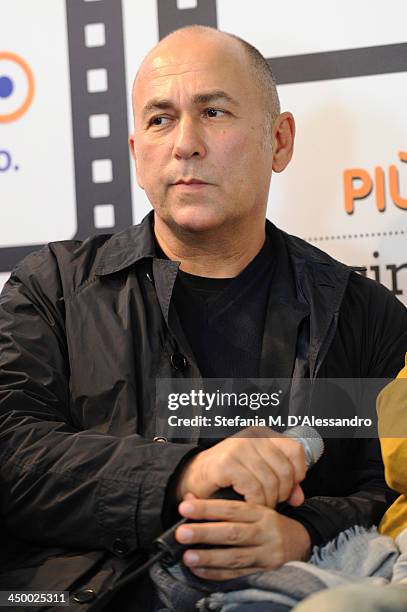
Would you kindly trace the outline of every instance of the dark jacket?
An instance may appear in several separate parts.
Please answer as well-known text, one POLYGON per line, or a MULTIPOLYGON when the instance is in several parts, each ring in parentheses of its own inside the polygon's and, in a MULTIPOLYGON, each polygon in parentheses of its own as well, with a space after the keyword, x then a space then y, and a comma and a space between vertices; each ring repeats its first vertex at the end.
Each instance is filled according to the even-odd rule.
MULTIPOLYGON (((186 455, 196 451, 200 431, 192 429, 190 438, 180 443, 153 441, 157 434, 156 426, 155 379, 176 377, 199 378, 200 373, 171 306, 171 295, 179 264, 156 258, 151 213, 143 222, 113 236, 101 235, 84 241, 55 242, 26 258, 13 272, 0 297, 0 441, 1 513, 6 528, 2 537, 0 589, 69 590, 87 600, 85 589, 92 589, 99 596, 121 576, 144 560, 154 538, 163 530, 162 509, 170 476, 186 455)), ((361 277, 316 248, 267 224, 274 247, 285 253, 297 298, 269 300, 263 347, 273 342, 284 347, 287 319, 298 321, 299 339, 286 346, 288 368, 295 376, 364 377, 393 377, 400 368, 407 345, 407 310, 384 287, 361 277), (270 338, 270 328, 278 329, 279 338, 270 338)), ((380 454, 375 440, 331 440, 324 457, 303 484, 308 501, 289 514, 307 526, 315 541, 326 541, 351 524, 367 524, 379 520, 386 507, 387 488, 384 482, 380 454)), ((283 375, 271 356, 261 374, 283 375)), ((86 609, 92 602, 92 592, 87 603, 73 604, 71 609, 86 609)), ((150 610, 148 601, 139 609, 150 610)))

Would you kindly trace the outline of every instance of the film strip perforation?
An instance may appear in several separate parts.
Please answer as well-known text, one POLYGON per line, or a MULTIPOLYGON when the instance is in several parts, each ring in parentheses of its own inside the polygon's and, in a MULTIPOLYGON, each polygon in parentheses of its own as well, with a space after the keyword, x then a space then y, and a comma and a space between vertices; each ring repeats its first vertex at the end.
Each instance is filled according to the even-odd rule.
POLYGON ((171 32, 182 27, 195 24, 205 25, 217 28, 217 11, 216 0, 157 0, 157 8, 159 31, 159 38, 161 39, 171 32))
POLYGON ((121 1, 117 0, 66 0, 71 85, 76 197, 78 226, 75 238, 82 239, 92 234, 118 231, 132 223, 132 214, 129 159, 127 145, 128 132, 124 50, 121 1))

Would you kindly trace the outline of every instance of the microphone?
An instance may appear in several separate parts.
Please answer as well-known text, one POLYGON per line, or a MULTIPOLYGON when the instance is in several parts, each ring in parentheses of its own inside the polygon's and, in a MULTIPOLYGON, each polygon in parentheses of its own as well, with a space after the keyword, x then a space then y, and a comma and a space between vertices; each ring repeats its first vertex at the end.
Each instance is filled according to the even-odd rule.
POLYGON ((324 451, 324 442, 317 430, 310 426, 297 426, 285 431, 282 435, 285 437, 293 438, 301 444, 304 450, 307 469, 312 468, 322 455, 324 451))
MULTIPOLYGON (((320 458, 324 451, 324 443, 322 438, 318 432, 310 426, 297 426, 282 433, 279 437, 286 437, 294 439, 300 443, 304 450, 307 470, 311 469, 320 458)), ((189 522, 207 522, 203 520, 194 520, 184 517, 159 536, 154 542, 155 548, 159 550, 165 563, 170 564, 179 561, 183 553, 191 545, 182 544, 175 539, 175 532, 178 527, 189 522)), ((232 488, 232 487, 228 487, 216 491, 211 497, 211 499, 222 499, 243 501, 244 497, 232 488)), ((202 545, 195 545, 195 548, 212 548, 212 545, 200 544, 202 545)), ((218 545, 219 548, 227 547, 227 545, 218 545)))

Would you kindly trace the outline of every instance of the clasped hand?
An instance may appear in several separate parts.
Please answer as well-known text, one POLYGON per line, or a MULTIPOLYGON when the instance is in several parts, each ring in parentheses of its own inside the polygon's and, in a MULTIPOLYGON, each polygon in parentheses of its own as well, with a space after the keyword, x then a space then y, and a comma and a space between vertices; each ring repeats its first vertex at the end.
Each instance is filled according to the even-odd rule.
POLYGON ((178 499, 183 499, 179 506, 179 514, 190 519, 209 521, 202 523, 190 523, 180 526, 175 533, 179 542, 192 545, 183 555, 183 561, 196 576, 214 580, 224 580, 259 571, 275 569, 290 560, 305 560, 310 554, 310 539, 307 530, 298 522, 275 511, 277 503, 285 501, 295 506, 303 503, 304 495, 299 484, 305 476, 306 467, 303 449, 295 440, 282 437, 271 437, 269 428, 250 428, 233 437, 228 438, 195 456, 187 465, 178 483, 177 491, 178 499), (216 490, 231 486, 244 497, 244 501, 208 499, 216 490), (229 548, 195 549, 193 544, 225 545, 229 548))

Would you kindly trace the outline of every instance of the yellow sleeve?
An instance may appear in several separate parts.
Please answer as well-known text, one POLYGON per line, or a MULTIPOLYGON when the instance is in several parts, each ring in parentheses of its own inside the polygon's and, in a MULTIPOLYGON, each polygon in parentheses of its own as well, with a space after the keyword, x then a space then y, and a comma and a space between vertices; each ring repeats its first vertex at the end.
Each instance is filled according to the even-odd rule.
POLYGON ((407 526, 407 399, 407 354, 406 357, 406 365, 395 380, 390 383, 379 395, 377 405, 379 434, 382 453, 385 469, 385 478, 388 485, 401 494, 385 514, 379 526, 379 531, 394 538, 407 526), (404 437, 394 437, 400 435, 404 437))
POLYGON ((406 357, 406 365, 395 380, 385 387, 379 395, 377 403, 378 421, 378 428, 383 460, 385 467, 385 476, 387 484, 396 491, 406 494, 407 490, 407 371, 407 354, 406 357))

